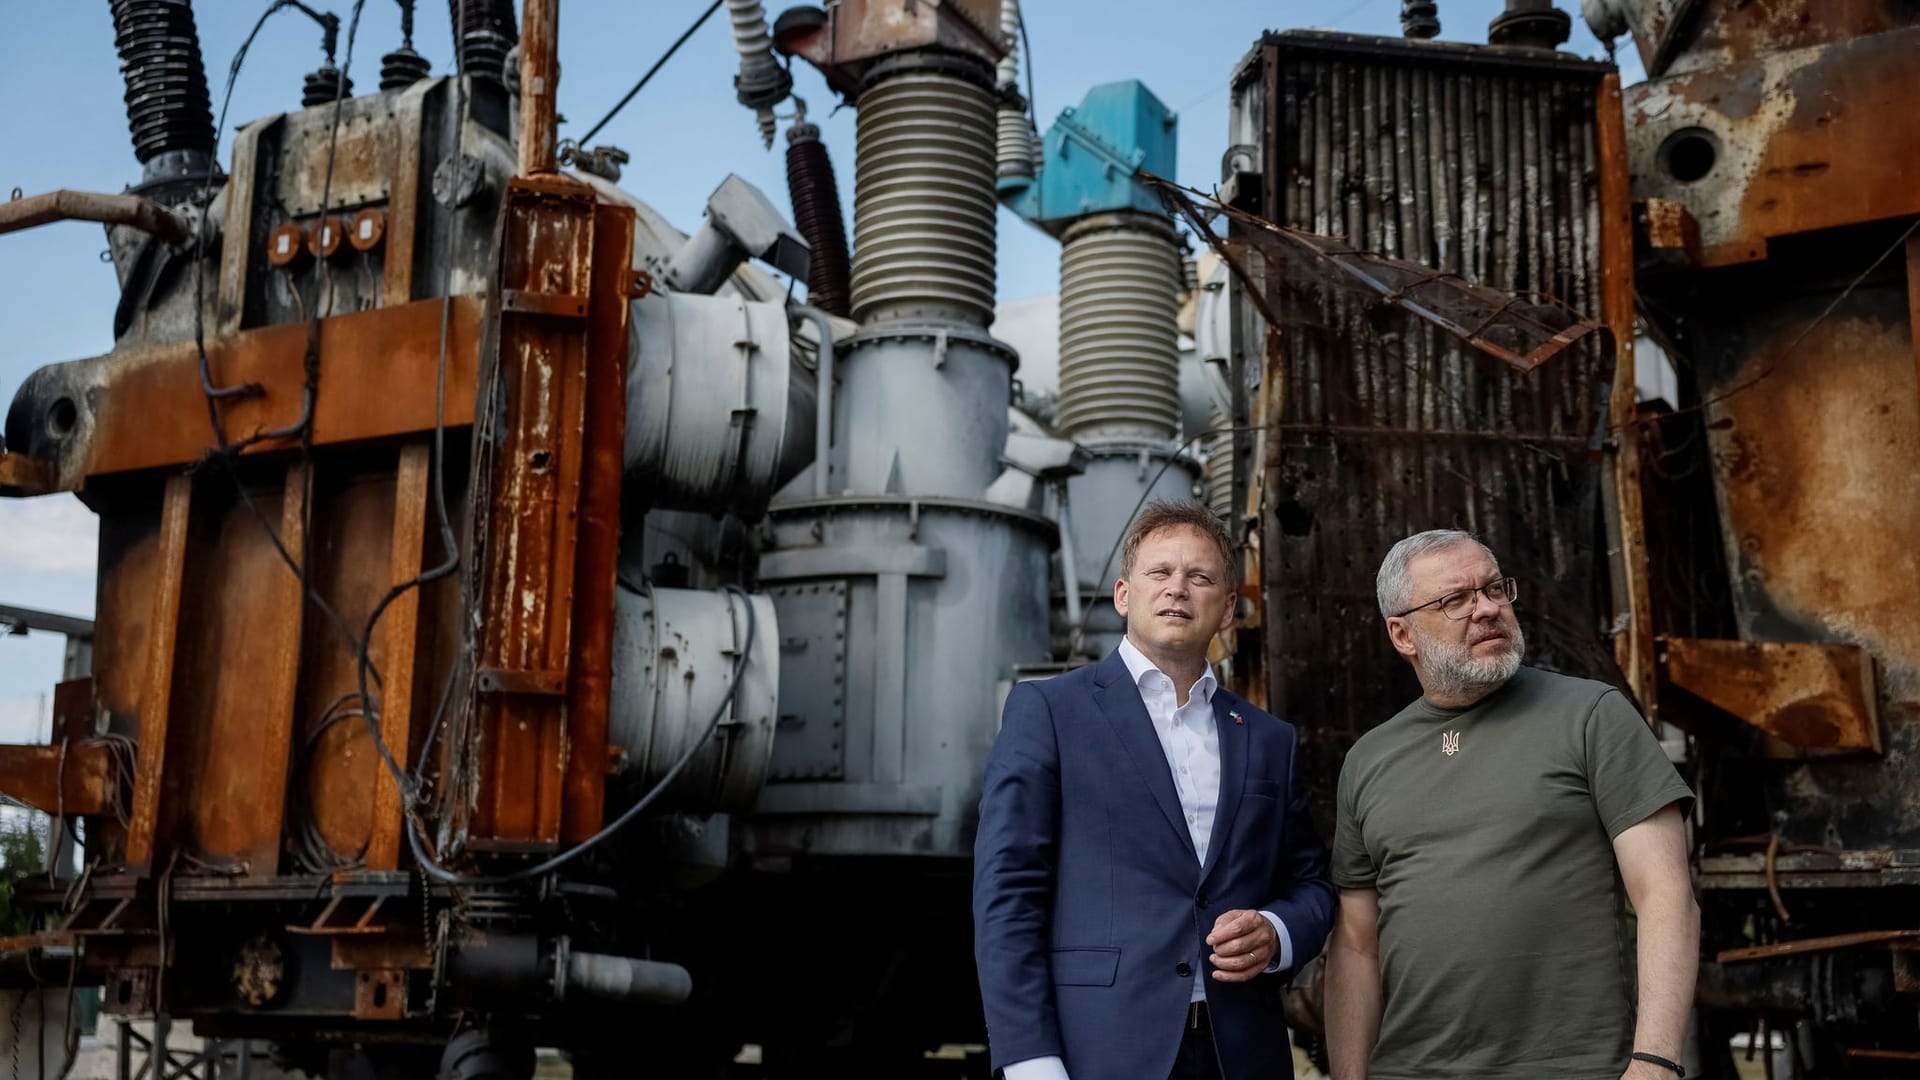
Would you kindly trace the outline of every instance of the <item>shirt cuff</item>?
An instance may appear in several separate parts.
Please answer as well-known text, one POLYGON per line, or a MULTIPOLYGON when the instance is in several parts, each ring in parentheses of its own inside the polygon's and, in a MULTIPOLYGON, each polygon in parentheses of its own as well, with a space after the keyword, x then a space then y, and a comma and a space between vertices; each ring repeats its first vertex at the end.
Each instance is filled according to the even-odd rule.
POLYGON ((1025 1060, 1005 1066, 1003 1070, 1003 1080, 1070 1080, 1062 1059, 1056 1055, 1025 1060))
MULTIPOLYGON (((1284 923, 1277 915, 1263 909, 1258 912, 1270 923, 1276 932, 1279 940, 1279 948, 1273 961, 1264 969, 1263 973, 1272 973, 1293 967, 1293 951, 1289 933, 1284 923)), ((1010 1074, 1007 1080, 1016 1080, 1010 1074)))

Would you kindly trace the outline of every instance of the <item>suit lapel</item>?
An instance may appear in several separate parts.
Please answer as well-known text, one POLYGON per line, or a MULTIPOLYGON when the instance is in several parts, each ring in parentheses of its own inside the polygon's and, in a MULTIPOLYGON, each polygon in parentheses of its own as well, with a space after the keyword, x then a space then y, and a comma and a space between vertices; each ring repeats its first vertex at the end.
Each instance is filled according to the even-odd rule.
POLYGON ((1201 881, 1205 882, 1218 862, 1230 836, 1237 810, 1241 802, 1248 757, 1249 728, 1245 723, 1234 719, 1233 714, 1237 706, 1224 689, 1216 688, 1211 700, 1217 728, 1220 753, 1220 787, 1206 863, 1202 870, 1201 881))
POLYGON ((1164 751, 1137 687, 1132 682, 1124 661, 1116 651, 1107 657, 1096 672, 1094 699, 1143 778, 1152 797, 1190 855, 1197 859, 1191 835, 1186 825, 1164 751))

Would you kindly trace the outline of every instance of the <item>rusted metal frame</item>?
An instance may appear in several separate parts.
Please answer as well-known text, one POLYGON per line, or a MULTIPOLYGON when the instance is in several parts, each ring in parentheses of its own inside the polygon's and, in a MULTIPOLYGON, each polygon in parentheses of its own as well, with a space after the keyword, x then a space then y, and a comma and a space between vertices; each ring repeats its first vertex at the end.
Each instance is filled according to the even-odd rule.
MULTIPOLYGON (((420 214, 421 169, 424 95, 401 94, 394 118, 400 141, 390 185, 381 294, 382 307, 392 307, 412 300, 415 240, 420 214)), ((457 112, 452 115, 453 124, 465 124, 466 117, 457 112)))
POLYGON ((1495 430, 1464 430, 1413 428, 1400 426, 1323 424, 1319 423, 1283 423, 1274 426, 1281 432, 1335 436, 1374 437, 1410 441, 1429 440, 1465 440, 1482 443, 1510 442, 1519 444, 1584 449, 1590 445, 1590 440, 1582 436, 1495 430))
POLYGON ((578 844, 604 824, 613 661, 612 633, 619 553, 623 459, 626 431, 629 300, 635 214, 630 208, 602 203, 596 207, 587 332, 587 401, 584 432, 578 551, 575 564, 573 626, 567 714, 568 755, 566 764, 563 840, 578 844))
POLYGON ((143 877, 151 875, 159 839, 157 833, 169 726, 176 643, 178 637, 192 495, 193 477, 183 473, 168 475, 164 489, 152 612, 148 633, 147 669, 141 695, 138 738, 139 747, 126 847, 128 871, 143 877))
MULTIPOLYGON (((1334 247, 1310 233, 1283 226, 1217 202, 1216 207, 1228 217, 1287 242, 1336 267, 1384 301, 1398 307, 1524 373, 1534 369, 1572 345, 1609 328, 1570 311, 1571 325, 1557 331, 1529 316, 1510 313, 1515 303, 1529 294, 1512 294, 1476 327, 1468 327, 1407 295, 1409 289, 1423 285, 1450 286, 1471 294, 1475 288, 1457 277, 1347 247, 1334 247), (1548 333, 1546 340, 1523 355, 1483 337, 1485 329, 1504 315, 1548 333), (1396 287, 1361 268, 1363 262, 1414 272, 1411 284, 1396 287)), ((1167 193, 1170 201, 1201 233, 1245 285, 1247 280, 1227 251, 1224 242, 1211 233, 1186 196, 1212 197, 1143 172, 1142 178, 1167 193)), ((1249 296, 1271 323, 1274 318, 1255 288, 1248 283, 1249 296)))
POLYGON ((1920 930, 1914 929, 1866 931, 1724 950, 1717 954, 1716 961, 1722 964, 1775 958, 1870 945, 1920 941, 1920 930))
MULTIPOLYGON (((215 316, 211 325, 205 328, 210 348, 214 338, 228 336, 238 331, 244 316, 246 278, 254 240, 246 228, 223 230, 218 270, 213 295, 215 316)), ((225 183, 225 221, 252 222, 259 143, 266 131, 285 123, 281 118, 265 123, 255 123, 242 128, 234 137, 232 155, 232 170, 225 183)), ((203 273, 205 268, 195 267, 194 273, 203 273)))
POLYGON ((1764 642, 1669 638, 1659 641, 1659 661, 1668 681, 1790 746, 1805 749, 1862 750, 1878 753, 1882 750, 1872 656, 1857 645, 1793 642, 1764 642))
MULTIPOLYGON (((271 596, 264 601, 275 612, 275 661, 269 674, 270 686, 262 711, 258 766, 261 771, 254 812, 266 816, 270 821, 254 831, 254 845, 240 856, 253 877, 277 877, 285 820, 286 792, 291 766, 291 750, 298 706, 305 604, 305 581, 291 567, 282 565, 271 596)), ((309 512, 313 480, 312 462, 303 456, 289 465, 285 477, 279 538, 288 558, 298 567, 306 564, 309 512)))
MULTIPOLYGON (((1613 385, 1609 400, 1609 423, 1619 432, 1634 418, 1637 399, 1634 339, 1633 221, 1627 162, 1625 116, 1618 73, 1603 75, 1595 103, 1599 167, 1599 212, 1601 315, 1612 332, 1614 351, 1613 385)), ((1627 630, 1615 643, 1616 659, 1649 724, 1657 728, 1659 716, 1646 531, 1642 495, 1639 439, 1617 435, 1609 441, 1612 484, 1617 508, 1620 548, 1612 566, 1623 576, 1627 601, 1627 630)))
POLYGON ((51 463, 28 457, 22 454, 0 451, 0 496, 31 495, 45 494, 56 490, 56 473, 51 463))
MULTIPOLYGON (((1920 372, 1920 232, 1909 236, 1906 242, 1906 274, 1908 289, 1912 347, 1916 370, 1920 372)), ((4 476, 0 476, 0 483, 4 483, 4 476)), ((0 464, 4 463, 3 456, 0 456, 0 464)))
MULTIPOLYGON (((329 376, 320 382, 312 424, 312 445, 321 446, 431 431, 436 425, 434 382, 439 361, 443 300, 428 300, 329 318, 320 340, 319 363, 329 376)), ((57 479, 60 490, 80 490, 87 477, 196 462, 207 454, 209 439, 195 347, 190 342, 115 355, 94 397, 94 434, 77 468, 60 468, 57 479)), ((210 368, 230 384, 258 382, 263 395, 222 401, 223 425, 234 435, 277 427, 298 415, 306 381, 302 365, 308 330, 307 324, 290 324, 242 332, 206 342, 210 368)), ((481 306, 478 297, 454 297, 447 317, 446 426, 471 424, 481 306)), ((297 448, 298 440, 290 438, 248 445, 243 454, 297 448)))
MULTIPOLYGON (((503 310, 500 319, 496 400, 487 405, 500 427, 487 433, 485 500, 478 508, 481 558, 476 671, 491 669, 500 687, 527 673, 556 673, 569 679, 582 475, 584 466, 589 326, 586 318, 503 310)), ((480 801, 468 831, 468 846, 480 850, 529 852, 549 850, 560 841, 569 743, 566 698, 502 690, 480 692, 476 705, 480 801)), ((516 177, 507 194, 501 290, 567 296, 588 295, 593 281, 596 201, 591 189, 562 177, 516 177)))
POLYGON ((524 0, 519 47, 521 67, 520 78, 520 131, 518 172, 523 176, 556 172, 557 84, 560 72, 557 56, 559 0, 524 0))
POLYGON ((111 784, 115 782, 110 749, 102 743, 86 744, 67 739, 47 744, 0 745, 0 790, 15 800, 47 813, 84 816, 106 814, 111 808, 111 784))
MULTIPOLYGON (((395 597, 384 611, 379 629, 383 672, 378 721, 382 739, 402 771, 409 766, 418 644, 419 588, 409 588, 395 597)), ((432 445, 424 439, 411 442, 400 449, 396 474, 389 580, 396 589, 416 580, 423 567, 431 479, 432 445)), ((397 869, 401 842, 407 824, 403 793, 394 777, 384 768, 376 770, 374 808, 364 865, 371 870, 397 869)))

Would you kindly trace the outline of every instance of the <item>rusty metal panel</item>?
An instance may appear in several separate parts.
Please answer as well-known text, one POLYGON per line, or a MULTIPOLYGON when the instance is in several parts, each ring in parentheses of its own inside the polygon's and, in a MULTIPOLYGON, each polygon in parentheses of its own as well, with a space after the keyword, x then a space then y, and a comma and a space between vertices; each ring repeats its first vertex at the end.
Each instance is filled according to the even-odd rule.
MULTIPOLYGON (((476 669, 507 673, 568 672, 585 437, 588 320, 550 312, 502 310, 496 367, 482 383, 481 460, 477 461, 475 564, 480 580, 476 669)), ((479 771, 468 845, 477 850, 529 851, 550 848, 560 840, 567 747, 565 697, 481 690, 473 729, 479 771)), ((592 282, 596 204, 592 189, 564 179, 519 177, 510 186, 504 228, 501 292, 545 298, 589 296, 592 282)))
POLYGON ((1871 656, 1859 646, 1676 638, 1663 642, 1663 669, 1674 685, 1698 696, 1798 750, 1882 750, 1871 656))
MULTIPOLYGON (((370 864, 375 857, 374 838, 383 824, 398 837, 399 822, 382 823, 377 809, 389 779, 371 741, 358 697, 357 657, 337 628, 310 604, 303 654, 298 781, 293 800, 300 819, 291 830, 298 859, 308 872, 328 870, 364 854, 370 864)), ((363 633, 374 607, 390 587, 391 565, 398 536, 408 529, 400 502, 403 477, 393 457, 383 455, 360 470, 330 469, 315 492, 312 547, 316 555, 307 568, 310 587, 332 608, 355 637, 363 633)), ((369 647, 369 658, 384 678, 368 688, 383 703, 382 714, 391 714, 390 695, 410 696, 410 688, 397 686, 387 669, 406 659, 389 652, 397 644, 389 622, 397 615, 390 607, 369 647)), ((389 746, 400 760, 407 760, 406 746, 389 746)))
MULTIPOLYGON (((1603 76, 1596 107, 1598 161, 1609 164, 1599 170, 1600 309, 1613 334, 1616 349, 1607 417, 1622 426, 1637 415, 1634 250, 1632 210, 1625 169, 1626 137, 1619 75, 1612 73, 1603 76)), ((1617 534, 1612 586, 1625 603, 1615 602, 1616 611, 1627 616, 1625 632, 1615 639, 1615 658, 1651 724, 1659 724, 1648 551, 1642 499, 1641 441, 1633 437, 1613 439, 1614 452, 1609 461, 1614 500, 1607 522, 1617 534)))
POLYGON ((578 551, 575 564, 572 657, 568 690, 568 744, 564 838, 571 843, 587 838, 603 824, 609 760, 602 749, 608 745, 611 701, 613 612, 618 565, 626 417, 632 251, 635 216, 630 208, 602 203, 595 211, 593 265, 587 341, 588 357, 578 551))
POLYGON ((1773 54, 1879 33, 1914 24, 1917 15, 1909 5, 1887 3, 1882 0, 1655 0, 1633 7, 1633 39, 1652 77, 1741 62, 1773 54), (1671 63, 1657 63, 1657 54, 1671 63))
MULTIPOLYGON (((78 490, 88 477, 199 461, 212 443, 194 346, 190 343, 123 352, 39 369, 17 395, 8 420, 33 433, 33 442, 12 448, 51 464, 59 490, 78 490), (67 434, 56 438, 38 418, 38 412, 63 408, 73 411, 67 434)), ((319 378, 313 420, 312 444, 322 446, 433 430, 444 301, 430 300, 324 320, 319 336, 319 378)), ((302 412, 307 326, 288 325, 243 332, 207 342, 209 365, 216 385, 259 384, 263 394, 222 401, 222 421, 233 441, 295 422, 302 412)), ((477 298, 451 298, 447 314, 446 424, 470 424, 481 309, 477 298)), ((295 448, 297 438, 264 441, 245 448, 247 454, 295 448)))
POLYGON ((398 170, 402 128, 394 123, 393 96, 383 94, 357 97, 341 102, 336 135, 330 109, 323 122, 298 125, 281 144, 277 165, 280 196, 290 217, 305 219, 320 212, 323 187, 327 197, 325 210, 341 211, 388 200, 390 183, 398 170), (331 156, 331 178, 327 173, 331 156))
POLYGON ((101 744, 82 744, 69 740, 58 744, 0 745, 0 789, 16 800, 50 814, 83 815, 105 814, 110 807, 109 785, 113 779, 109 749, 101 744))
MULTIPOLYGON (((402 770, 410 765, 415 677, 418 664, 418 630, 421 594, 416 587, 401 594, 387 608, 379 625, 382 681, 379 718, 382 739, 402 770)), ((394 489, 389 585, 397 587, 416 579, 423 567, 430 489, 431 443, 418 439, 400 450, 394 489)), ((406 824, 401 790, 389 772, 381 766, 374 777, 375 795, 364 864, 373 871, 398 868, 401 840, 406 824)))
POLYGON ((144 677, 138 693, 138 736, 140 743, 125 850, 128 870, 141 875, 150 874, 159 842, 158 829, 169 732, 171 693, 175 674, 176 644, 179 630, 193 480, 189 475, 175 474, 166 478, 157 554, 145 598, 150 605, 151 616, 145 628, 144 677))
MULTIPOLYGON (((1394 541, 1422 529, 1453 526, 1475 531, 1527 585, 1519 615, 1529 638, 1529 662, 1613 681, 1621 678, 1601 629, 1606 626, 1598 426, 1615 390, 1608 353, 1590 340, 1523 375, 1424 325, 1384 314, 1379 303, 1305 289, 1270 347, 1263 379, 1280 380, 1275 456, 1260 520, 1266 543, 1265 649, 1275 710, 1302 725, 1303 768, 1318 778, 1318 810, 1331 822, 1332 779, 1351 741, 1419 695, 1418 682, 1387 642, 1373 594, 1377 565, 1394 541)), ((1602 268, 1626 252, 1626 206, 1602 176, 1624 166, 1601 142, 1604 65, 1511 55, 1511 51, 1305 33, 1270 35, 1262 62, 1273 77, 1265 140, 1266 210, 1277 222, 1344 237, 1357 248, 1430 266, 1497 290, 1546 292, 1579 313, 1614 323, 1630 321, 1631 267, 1602 268)))
POLYGON ((1699 224, 1702 266, 1718 266, 1766 258, 1769 240, 1836 226, 1920 213, 1920 183, 1914 182, 1914 147, 1920 146, 1920 69, 1920 25, 1714 67, 1640 84, 1627 91, 1634 198, 1669 200, 1684 206, 1699 224))

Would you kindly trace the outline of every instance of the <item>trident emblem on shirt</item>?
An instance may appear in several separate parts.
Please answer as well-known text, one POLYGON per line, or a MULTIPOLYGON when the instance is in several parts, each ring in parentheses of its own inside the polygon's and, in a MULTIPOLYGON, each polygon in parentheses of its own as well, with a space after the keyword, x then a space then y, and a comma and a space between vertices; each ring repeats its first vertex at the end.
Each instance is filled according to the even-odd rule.
POLYGON ((1450 757, 1459 752, 1460 748, 1460 733, 1456 731, 1447 731, 1442 733, 1442 745, 1441 749, 1443 754, 1450 757))

